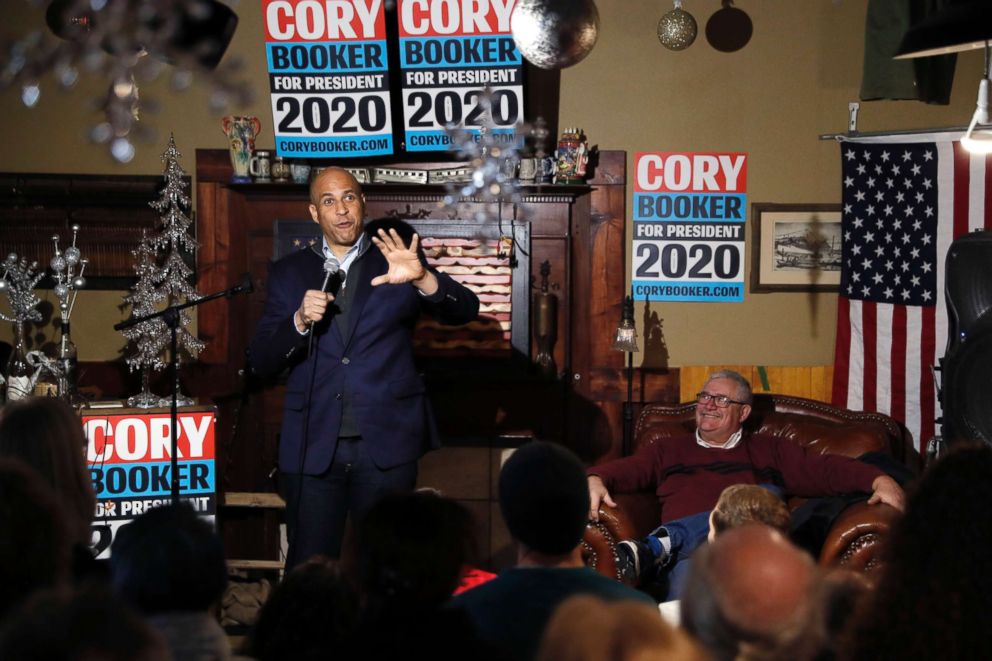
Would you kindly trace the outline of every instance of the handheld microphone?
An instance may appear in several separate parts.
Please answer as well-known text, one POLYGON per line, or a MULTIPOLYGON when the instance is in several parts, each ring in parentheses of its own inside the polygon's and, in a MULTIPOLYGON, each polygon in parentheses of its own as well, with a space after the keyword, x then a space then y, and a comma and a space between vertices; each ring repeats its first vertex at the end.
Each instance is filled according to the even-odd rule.
POLYGON ((333 255, 327 258, 324 262, 323 267, 325 273, 325 277, 321 289, 322 292, 326 293, 330 291, 330 287, 333 276, 339 272, 340 268, 340 261, 333 255))

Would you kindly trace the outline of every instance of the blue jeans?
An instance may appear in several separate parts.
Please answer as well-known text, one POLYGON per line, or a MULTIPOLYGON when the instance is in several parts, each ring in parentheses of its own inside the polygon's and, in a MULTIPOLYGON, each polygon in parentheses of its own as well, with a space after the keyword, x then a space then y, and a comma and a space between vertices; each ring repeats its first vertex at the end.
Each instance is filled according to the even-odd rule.
MULTIPOLYGON (((690 565, 689 557, 693 551, 707 540, 709 529, 709 511, 706 511, 671 521, 652 531, 651 536, 656 538, 663 531, 667 531, 670 542, 670 554, 665 564, 664 577, 667 581, 667 592, 664 601, 679 599, 690 565)), ((654 550, 655 546, 649 539, 649 546, 654 550)))
POLYGON ((384 470, 376 467, 367 451, 365 442, 360 438, 340 438, 331 467, 322 475, 306 475, 281 473, 281 491, 287 504, 286 521, 289 544, 286 561, 286 571, 315 555, 325 555, 332 558, 339 557, 344 536, 346 520, 350 514, 354 526, 376 501, 390 493, 412 490, 416 485, 417 461, 384 470))

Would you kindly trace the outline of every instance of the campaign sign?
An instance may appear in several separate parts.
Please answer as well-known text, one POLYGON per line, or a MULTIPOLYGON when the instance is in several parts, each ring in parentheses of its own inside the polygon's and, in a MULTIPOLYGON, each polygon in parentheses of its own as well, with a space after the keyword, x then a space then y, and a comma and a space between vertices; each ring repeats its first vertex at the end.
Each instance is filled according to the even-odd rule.
POLYGON ((488 124, 482 94, 487 87, 490 91, 492 135, 502 137, 508 142, 514 140, 514 130, 522 121, 524 109, 522 59, 510 33, 510 18, 515 0, 398 0, 398 11, 405 145, 408 152, 447 150, 452 143, 444 128, 457 126, 479 135, 479 127, 488 124))
MULTIPOLYGON (((114 413, 83 412, 82 421, 87 441, 87 461, 97 500, 94 528, 94 539, 99 557, 108 557, 110 545, 118 528, 148 509, 171 502, 171 421, 168 413, 151 413, 128 410, 114 413)), ((211 409, 180 410, 178 415, 177 466, 181 500, 189 502, 200 515, 214 515, 216 511, 215 434, 215 412, 211 409)))
POLYGON ((746 153, 636 153, 635 158, 635 181, 633 197, 634 221, 632 244, 632 283, 634 300, 703 302, 710 301, 742 301, 744 288, 744 258, 746 206, 746 153))
POLYGON ((288 157, 323 158, 341 158, 393 154, 393 148, 385 22, 383 0, 262 0, 266 37, 266 49, 277 155, 288 157))

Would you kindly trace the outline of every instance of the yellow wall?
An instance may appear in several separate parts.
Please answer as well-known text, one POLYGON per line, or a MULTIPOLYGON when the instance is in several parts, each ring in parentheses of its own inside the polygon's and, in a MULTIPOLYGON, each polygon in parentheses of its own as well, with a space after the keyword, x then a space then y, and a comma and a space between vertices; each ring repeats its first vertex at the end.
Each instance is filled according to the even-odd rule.
MULTIPOLYGON (((754 36, 746 48, 730 55, 713 50, 702 36, 687 51, 670 53, 657 42, 654 25, 671 3, 622 0, 597 0, 602 24, 598 44, 586 60, 562 73, 560 125, 584 127, 591 143, 610 149, 658 151, 748 151, 748 202, 837 202, 840 196, 838 146, 817 140, 819 134, 845 130, 848 101, 856 100, 860 83, 865 0, 766 0, 738 3, 754 20, 754 36)), ((47 80, 37 109, 24 109, 15 90, 0 94, 0 171, 101 172, 127 174, 161 174, 159 155, 169 131, 174 131, 187 170, 192 172, 194 148, 225 148, 219 119, 206 110, 207 91, 198 85, 183 94, 172 93, 164 81, 141 86, 142 98, 160 104, 158 114, 145 113, 144 120, 159 131, 157 144, 141 146, 133 163, 121 167, 85 139, 86 127, 100 120, 83 89, 68 95, 59 94, 47 80)), ((747 294, 741 304, 653 304, 661 317, 671 365, 743 364, 752 365, 831 365, 836 311, 834 294, 747 294)), ((983 57, 977 51, 960 55, 951 105, 941 107, 912 102, 875 102, 862 104, 860 127, 863 131, 964 125, 973 111, 983 57)), ((237 112, 260 116, 264 127, 257 147, 273 147, 271 112, 267 96, 260 2, 240 2, 236 6, 241 22, 227 57, 242 56, 249 79, 257 84, 257 101, 237 112)), ((113 336, 96 337, 97 323, 88 331, 75 331, 82 359, 113 358, 119 345, 113 336)), ((26 10, 27 2, 17 2, 0 32, 26 26, 29 19, 44 30, 38 13, 26 10)), ((686 2, 702 29, 719 2, 686 2)), ((113 310, 102 293, 92 313, 102 316, 113 310)), ((658 357, 646 356, 635 361, 656 364, 658 357)), ((104 84, 86 84, 91 94, 104 84)), ((89 326, 79 318, 73 327, 89 326)))

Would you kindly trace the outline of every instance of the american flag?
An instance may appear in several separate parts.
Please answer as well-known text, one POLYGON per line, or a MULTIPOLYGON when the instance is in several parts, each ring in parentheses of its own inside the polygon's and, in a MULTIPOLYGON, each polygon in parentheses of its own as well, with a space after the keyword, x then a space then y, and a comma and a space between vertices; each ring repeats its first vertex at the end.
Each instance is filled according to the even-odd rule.
POLYGON ((931 367, 937 364, 946 347, 947 319, 944 297, 944 260, 953 239, 969 231, 991 227, 985 209, 992 211, 992 159, 969 153, 949 138, 931 135, 914 138, 903 136, 876 141, 842 144, 842 264, 832 402, 848 409, 884 412, 906 424, 922 456, 930 439, 935 435, 939 407, 931 367))

